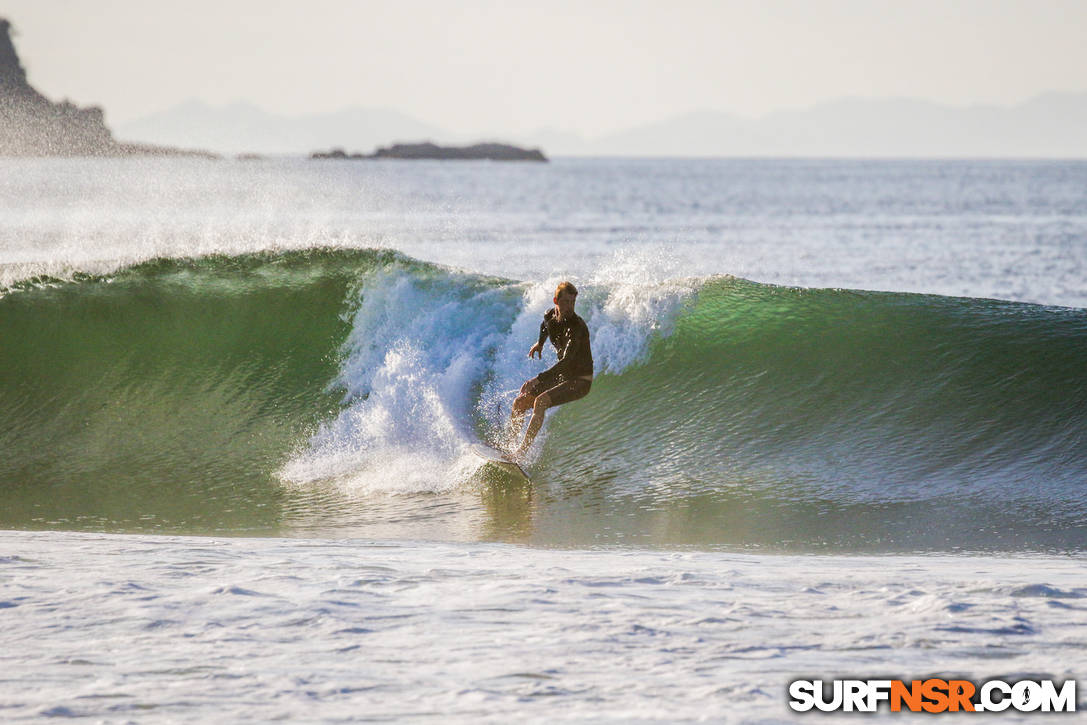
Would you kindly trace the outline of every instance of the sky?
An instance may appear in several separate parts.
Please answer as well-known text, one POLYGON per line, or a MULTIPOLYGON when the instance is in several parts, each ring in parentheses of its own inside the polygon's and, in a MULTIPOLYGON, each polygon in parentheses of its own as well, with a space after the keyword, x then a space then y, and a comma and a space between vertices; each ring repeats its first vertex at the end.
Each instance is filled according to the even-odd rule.
POLYGON ((659 0, 550 0, 538 2, 463 0, 304 0, 189 0, 181 2, 118 0, 0 0, 0 14, 16 27, 15 43, 31 84, 51 98, 104 107, 110 125, 127 122, 195 98, 215 105, 243 100, 273 112, 293 115, 332 111, 351 106, 393 109, 459 133, 526 133, 545 128, 595 136, 697 110, 716 110, 752 117, 844 97, 910 97, 958 106, 981 104, 1010 105, 1047 91, 1087 92, 1087 0, 659 0))

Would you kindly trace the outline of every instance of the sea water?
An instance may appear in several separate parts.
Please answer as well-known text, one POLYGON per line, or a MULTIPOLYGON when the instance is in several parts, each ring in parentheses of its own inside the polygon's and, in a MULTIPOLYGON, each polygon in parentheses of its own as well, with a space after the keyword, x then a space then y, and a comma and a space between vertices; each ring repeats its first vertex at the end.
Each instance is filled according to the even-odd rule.
POLYGON ((560 159, 548 164, 403 162, 7 159, 0 162, 0 462, 0 714, 6 721, 73 715, 108 721, 338 719, 791 721, 786 684, 797 677, 1075 678, 1085 670, 1087 503, 1087 162, 560 159), (590 397, 552 412, 530 456, 530 487, 481 472, 468 446, 498 436, 520 383, 552 362, 526 358, 558 280, 579 286, 578 311, 590 325, 597 375, 590 397))

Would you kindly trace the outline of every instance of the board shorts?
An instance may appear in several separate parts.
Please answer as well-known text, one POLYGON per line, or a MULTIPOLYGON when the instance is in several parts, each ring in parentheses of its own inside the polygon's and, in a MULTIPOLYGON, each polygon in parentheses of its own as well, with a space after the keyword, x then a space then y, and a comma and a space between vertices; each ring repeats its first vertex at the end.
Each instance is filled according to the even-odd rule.
POLYGON ((551 400, 550 405, 553 407, 574 401, 586 396, 589 392, 591 387, 591 380, 582 378, 575 378, 571 380, 563 380, 547 389, 543 389, 543 384, 535 377, 525 383, 524 392, 535 397, 546 392, 551 400))

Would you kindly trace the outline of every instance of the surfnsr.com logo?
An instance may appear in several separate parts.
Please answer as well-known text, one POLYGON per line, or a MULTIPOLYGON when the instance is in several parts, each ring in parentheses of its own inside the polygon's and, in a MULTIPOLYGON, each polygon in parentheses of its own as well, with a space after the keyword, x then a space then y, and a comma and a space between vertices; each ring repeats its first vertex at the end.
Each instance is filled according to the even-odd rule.
POLYGON ((876 712, 882 703, 887 703, 891 712, 937 713, 948 712, 1001 712, 1010 709, 1021 712, 1076 712, 1076 682, 1070 678, 1058 686, 1053 680, 1022 680, 1014 682, 990 680, 977 684, 968 680, 931 679, 910 681, 883 679, 796 680, 789 684, 789 706, 796 712, 811 711, 876 712))

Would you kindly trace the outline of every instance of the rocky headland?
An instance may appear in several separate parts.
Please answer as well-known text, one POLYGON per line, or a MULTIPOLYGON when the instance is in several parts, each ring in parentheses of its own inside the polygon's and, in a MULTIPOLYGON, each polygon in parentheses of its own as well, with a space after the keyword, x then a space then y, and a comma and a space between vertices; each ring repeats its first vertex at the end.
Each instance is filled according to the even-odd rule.
POLYGON ((526 149, 506 144, 492 143, 483 143, 460 147, 448 147, 427 142, 411 144, 397 144, 387 147, 380 147, 372 154, 366 155, 359 153, 349 154, 342 149, 336 149, 326 152, 313 152, 310 158, 317 159, 397 159, 420 160, 474 160, 546 162, 548 160, 539 149, 526 149))
POLYGON ((99 107, 81 108, 66 100, 59 103, 52 102, 29 84, 11 39, 11 23, 0 17, 0 156, 120 156, 143 155, 194 156, 217 158, 216 154, 167 147, 119 142, 105 124, 103 110, 99 107))

